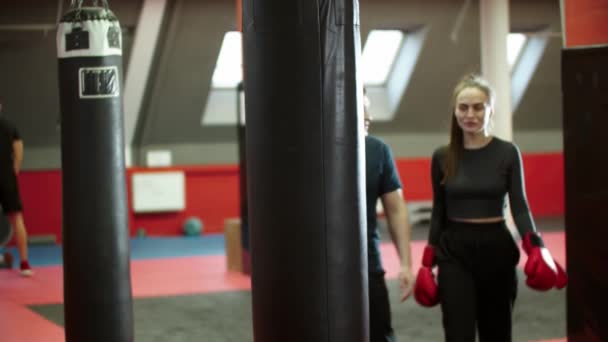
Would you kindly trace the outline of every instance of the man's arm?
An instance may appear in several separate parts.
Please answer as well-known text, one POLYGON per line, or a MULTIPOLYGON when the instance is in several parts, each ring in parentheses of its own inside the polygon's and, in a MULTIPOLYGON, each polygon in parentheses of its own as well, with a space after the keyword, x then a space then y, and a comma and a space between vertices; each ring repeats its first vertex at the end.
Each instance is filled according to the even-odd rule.
POLYGON ((401 189, 398 189, 391 192, 385 193, 381 198, 387 220, 388 229, 392 239, 400 258, 400 269, 399 274, 400 288, 402 292, 400 300, 404 301, 410 296, 412 287, 414 283, 414 279, 411 264, 411 251, 410 247, 411 233, 411 228, 405 203, 402 196, 401 189))
POLYGON ((387 219, 387 223, 391 238, 400 257, 401 271, 407 270, 407 271, 411 270, 411 252, 410 248, 411 232, 411 228, 409 221, 407 209, 402 194, 401 189, 396 190, 385 194, 380 197, 383 205, 385 214, 387 219))
POLYGON ((19 139, 17 139, 13 141, 13 158, 15 174, 19 173, 21 168, 23 157, 23 140, 19 139))

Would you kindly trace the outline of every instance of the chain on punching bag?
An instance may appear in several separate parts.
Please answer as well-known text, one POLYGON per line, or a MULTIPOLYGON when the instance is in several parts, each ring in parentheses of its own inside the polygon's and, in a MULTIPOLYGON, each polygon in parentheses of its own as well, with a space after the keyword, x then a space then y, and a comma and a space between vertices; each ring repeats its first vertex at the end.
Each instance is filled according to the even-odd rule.
POLYGON ((122 75, 122 46, 120 23, 110 10, 107 1, 102 1, 102 8, 94 1, 92 7, 83 7, 81 1, 72 1, 72 6, 60 21, 57 32, 61 125, 63 212, 63 242, 65 329, 67 342, 98 341, 133 342, 133 318, 129 263, 128 220, 124 151, 123 119, 121 89, 122 75))

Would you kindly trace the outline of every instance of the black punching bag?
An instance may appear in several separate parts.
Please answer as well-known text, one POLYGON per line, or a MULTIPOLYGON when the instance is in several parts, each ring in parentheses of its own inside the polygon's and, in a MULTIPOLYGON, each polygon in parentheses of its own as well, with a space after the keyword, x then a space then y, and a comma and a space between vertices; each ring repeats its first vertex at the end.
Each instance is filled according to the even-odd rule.
POLYGON ((245 99, 244 83, 240 82, 237 87, 237 129, 239 172, 239 193, 241 232, 241 256, 242 272, 246 274, 250 274, 251 267, 250 262, 250 251, 248 214, 247 189, 247 179, 246 174, 247 170, 246 163, 246 126, 245 99))
POLYGON ((368 342, 367 246, 365 233, 364 150, 362 109, 362 86, 356 78, 360 49, 358 0, 243 0, 244 57, 244 78, 246 93, 247 133, 246 137, 249 220, 251 243, 253 320, 254 340, 258 342, 368 342))
POLYGON ((122 342, 133 341, 133 318, 129 260, 128 219, 124 151, 122 97, 122 56, 120 23, 104 2, 104 7, 81 7, 81 0, 61 18, 57 33, 61 119, 61 136, 63 199, 63 245, 65 328, 67 342, 122 342))

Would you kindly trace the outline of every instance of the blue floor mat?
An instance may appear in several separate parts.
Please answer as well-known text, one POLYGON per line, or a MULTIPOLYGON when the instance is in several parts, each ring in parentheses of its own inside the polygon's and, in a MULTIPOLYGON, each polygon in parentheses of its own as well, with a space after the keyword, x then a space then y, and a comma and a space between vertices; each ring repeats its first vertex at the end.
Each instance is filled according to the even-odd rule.
MULTIPOLYGON (((196 256, 221 255, 225 254, 224 236, 222 233, 195 237, 157 237, 135 238, 131 239, 131 259, 133 260, 166 258, 196 256)), ((62 264, 62 250, 60 245, 29 245, 29 262, 33 266, 56 265, 62 264)), ((3 248, 13 253, 17 262, 19 262, 19 257, 15 247, 3 248)))

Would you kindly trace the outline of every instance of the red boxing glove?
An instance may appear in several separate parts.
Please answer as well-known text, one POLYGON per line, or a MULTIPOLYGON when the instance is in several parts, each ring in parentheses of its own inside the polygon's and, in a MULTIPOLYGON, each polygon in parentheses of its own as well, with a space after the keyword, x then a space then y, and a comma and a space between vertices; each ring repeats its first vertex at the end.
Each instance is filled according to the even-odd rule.
POLYGON ((527 277, 526 283, 530 288, 542 291, 546 291, 554 287, 561 289, 567 284, 567 276, 561 265, 555 262, 547 248, 545 248, 542 239, 538 233, 534 232, 529 232, 523 237, 522 246, 528 257, 524 270, 527 277))
POLYGON ((439 303, 439 295, 438 286, 432 270, 435 254, 433 246, 427 245, 423 251, 422 265, 419 270, 417 276, 414 289, 414 299, 421 305, 427 307, 433 307, 439 303))

